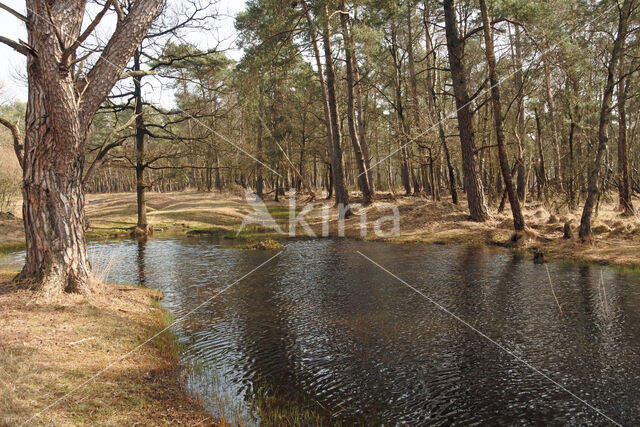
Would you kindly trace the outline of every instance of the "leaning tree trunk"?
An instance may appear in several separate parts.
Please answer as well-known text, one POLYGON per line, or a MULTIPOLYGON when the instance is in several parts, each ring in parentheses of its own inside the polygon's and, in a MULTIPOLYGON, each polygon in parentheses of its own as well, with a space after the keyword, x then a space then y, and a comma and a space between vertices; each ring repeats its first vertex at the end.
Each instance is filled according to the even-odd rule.
POLYGON ((464 54, 464 40, 459 36, 455 0, 444 0, 445 20, 447 45, 449 53, 449 60, 455 97, 463 163, 464 179, 471 219, 475 221, 485 221, 490 218, 478 165, 473 128, 473 121, 470 98, 468 94, 467 83, 467 72, 462 61, 464 54))
POLYGON ((610 121, 611 105, 615 84, 614 78, 615 68, 623 51, 624 43, 628 30, 629 17, 631 12, 631 6, 634 0, 625 0, 619 14, 619 19, 617 33, 613 46, 607 69, 607 82, 604 90, 600 113, 598 133, 598 145, 595 159, 590 169, 588 179, 588 193, 583 210, 580 226, 579 234, 582 240, 589 240, 591 235, 591 218, 594 207, 600 191, 598 184, 601 166, 603 162, 608 143, 607 130, 610 121))
POLYGON ((147 31, 160 6, 161 0, 137 0, 129 13, 119 24, 103 51, 100 58, 86 75, 85 87, 77 87, 72 60, 87 31, 80 34, 85 8, 84 2, 65 0, 28 0, 26 6, 29 51, 20 53, 26 54, 29 93, 26 116, 23 168, 23 214, 26 242, 26 255, 25 264, 19 278, 23 285, 47 294, 86 291, 91 273, 86 247, 85 231, 87 224, 84 209, 84 192, 82 187, 85 141, 89 127, 97 110, 106 97, 147 31))
POLYGON ((513 181, 508 162, 504 139, 503 124, 503 120, 500 99, 500 91, 498 79, 496 73, 496 63, 493 38, 488 13, 488 9, 485 0, 480 0, 480 5, 483 24, 484 28, 485 50, 487 62, 489 70, 489 76, 491 87, 491 95, 495 128, 499 155, 500 168, 508 196, 512 212, 514 227, 516 232, 524 230, 525 226, 525 221, 521 210, 519 198, 514 187, 513 181))

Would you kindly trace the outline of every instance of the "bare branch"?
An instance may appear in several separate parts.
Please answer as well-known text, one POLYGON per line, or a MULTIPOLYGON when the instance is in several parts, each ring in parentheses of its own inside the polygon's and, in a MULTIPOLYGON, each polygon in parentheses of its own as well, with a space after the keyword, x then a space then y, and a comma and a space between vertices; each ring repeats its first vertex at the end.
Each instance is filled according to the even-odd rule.
POLYGON ((137 117, 137 114, 133 114, 124 125, 114 130, 106 137, 104 142, 101 147, 99 152, 94 160, 91 164, 82 180, 83 184, 85 184, 94 171, 100 166, 103 161, 104 157, 108 154, 109 151, 123 144, 127 137, 120 138, 115 140, 108 144, 105 143, 115 135, 131 126, 137 117))
POLYGON ((1 124, 8 128, 12 135, 13 139, 13 147, 19 163, 22 168, 23 164, 23 145, 21 136, 20 131, 17 125, 1 117, 0 118, 0 124, 1 124))
POLYGON ((163 0, 136 0, 133 5, 128 15, 117 25, 116 29, 97 62, 87 75, 88 84, 80 101, 82 127, 88 128, 96 112, 122 73, 124 68, 143 38, 156 15, 163 0))
POLYGON ((125 79, 131 77, 139 77, 151 75, 156 75, 158 71, 152 70, 132 70, 134 71, 129 71, 121 74, 119 78, 120 79, 125 79))
POLYGON ((65 64, 67 61, 76 50, 87 38, 94 30, 110 7, 112 0, 107 0, 103 8, 96 16, 93 20, 85 30, 76 40, 69 48, 65 49, 62 55, 61 63, 65 64))
POLYGON ((0 9, 2 9, 8 12, 25 23, 29 23, 29 22, 28 18, 15 10, 11 8, 3 3, 0 2, 0 9))
POLYGON ((26 56, 31 52, 28 47, 23 44, 14 41, 10 39, 3 36, 0 36, 0 43, 2 43, 10 47, 16 51, 26 56))

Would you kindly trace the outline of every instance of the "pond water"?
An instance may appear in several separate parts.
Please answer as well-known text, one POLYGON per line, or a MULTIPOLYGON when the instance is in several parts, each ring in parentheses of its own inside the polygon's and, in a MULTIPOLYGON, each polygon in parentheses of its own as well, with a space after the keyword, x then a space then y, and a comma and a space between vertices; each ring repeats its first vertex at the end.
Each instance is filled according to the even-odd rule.
MULTIPOLYGON (((498 249, 427 245, 402 245, 330 239, 291 242, 276 258, 277 251, 229 250, 205 238, 153 239, 144 244, 133 241, 92 242, 89 250, 97 265, 106 265, 105 258, 115 261, 107 279, 159 288, 166 294, 164 303, 179 320, 174 331, 185 345, 185 358, 194 368, 187 373, 187 387, 201 396, 210 412, 250 424, 259 420, 269 424, 274 409, 324 423, 399 424, 562 424, 599 425, 640 423, 640 281, 605 267, 558 263, 538 264, 498 249), (547 278, 547 267, 562 311, 558 307, 547 278), (360 252, 399 277, 401 281, 363 257, 360 252)), ((20 264, 21 253, 6 257, 1 264, 20 264)))

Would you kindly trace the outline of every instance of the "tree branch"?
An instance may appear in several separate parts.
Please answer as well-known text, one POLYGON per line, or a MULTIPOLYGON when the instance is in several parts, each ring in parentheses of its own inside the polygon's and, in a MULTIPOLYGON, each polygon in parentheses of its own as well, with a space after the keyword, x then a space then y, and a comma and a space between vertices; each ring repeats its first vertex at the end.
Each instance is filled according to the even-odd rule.
POLYGON ((16 51, 26 56, 33 51, 26 46, 26 45, 16 42, 10 39, 3 36, 0 36, 0 43, 2 43, 10 47, 16 51))
POLYGON ((28 18, 15 10, 11 8, 3 3, 0 2, 0 9, 2 9, 8 12, 25 23, 29 23, 29 22, 28 18))
POLYGON ((1 124, 8 128, 12 135, 13 139, 13 147, 19 163, 22 168, 23 165, 23 146, 19 128, 18 128, 17 124, 12 123, 4 118, 0 117, 0 124, 1 124))
POLYGON ((57 40, 60 47, 63 52, 65 51, 65 44, 62 38, 62 36, 53 19, 53 14, 51 8, 51 6, 48 1, 44 1, 45 4, 48 16, 51 26, 52 27, 57 40))
POLYGON ((148 30, 160 7, 162 0, 137 0, 124 20, 118 23, 116 29, 97 62, 87 75, 87 87, 80 100, 81 118, 81 124, 84 128, 88 128, 96 112, 120 76, 124 68, 148 30))
POLYGON ((76 50, 87 38, 94 30, 110 7, 112 0, 107 0, 103 8, 96 16, 93 20, 85 30, 76 40, 69 48, 65 49, 62 55, 61 63, 65 64, 71 56, 76 50))
POLYGON ((153 70, 132 70, 134 71, 130 71, 122 73, 119 78, 120 80, 125 79, 129 77, 139 77, 151 75, 157 75, 157 71, 153 70))

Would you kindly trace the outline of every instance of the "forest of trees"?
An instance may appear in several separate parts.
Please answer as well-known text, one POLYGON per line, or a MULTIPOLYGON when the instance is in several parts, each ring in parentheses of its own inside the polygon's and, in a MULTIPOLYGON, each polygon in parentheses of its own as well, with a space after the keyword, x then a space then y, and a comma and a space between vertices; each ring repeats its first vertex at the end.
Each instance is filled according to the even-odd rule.
MULTIPOLYGON (((138 233, 148 233, 144 191, 174 191, 188 189, 225 192, 248 187, 264 198, 280 198, 289 187, 319 196, 321 189, 337 203, 349 204, 351 197, 367 205, 382 193, 466 203, 472 220, 486 221, 492 208, 510 206, 516 232, 526 229, 522 206, 534 199, 554 208, 581 209, 580 238, 589 242, 592 216, 605 196, 615 190, 621 215, 635 215, 632 196, 640 191, 640 36, 640 0, 383 0, 247 1, 246 10, 236 17, 237 42, 244 55, 236 62, 222 50, 202 48, 181 35, 194 31, 210 31, 216 24, 209 5, 194 1, 180 10, 164 7, 151 24, 160 0, 108 1, 100 6, 120 16, 112 49, 95 50, 128 69, 115 73, 100 69, 104 61, 93 61, 91 71, 84 70, 83 34, 75 23, 62 23, 77 34, 76 41, 61 41, 66 50, 31 36, 27 44, 1 39, 29 57, 29 98, 26 129, 2 118, 2 124, 17 132, 15 146, 24 170, 24 198, 29 201, 32 164, 42 168, 47 151, 22 150, 21 134, 27 136, 25 147, 35 147, 39 130, 29 131, 39 99, 35 94, 51 89, 32 75, 63 62, 77 71, 66 76, 68 88, 53 94, 74 94, 83 104, 74 129, 59 129, 62 135, 87 131, 86 141, 69 143, 81 152, 48 163, 76 171, 74 199, 84 192, 138 191, 138 233), (166 109, 144 99, 142 87, 146 81, 170 86, 175 94, 174 106, 166 109), (121 40, 117 31, 128 26, 137 29, 121 40), (50 51, 53 64, 38 65, 50 51), (99 72, 104 74, 105 84, 97 84, 99 72)), ((21 18, 32 20, 51 15, 42 1, 31 1, 40 14, 21 18)), ((42 212, 34 212, 26 226, 36 227, 42 212)), ((70 230, 71 239, 84 239, 83 232, 70 230)), ((32 235, 33 243, 51 238, 32 235)), ((75 215, 60 209, 50 214, 75 215)), ((64 107, 58 98, 55 110, 64 107)), ((83 215, 76 219, 82 229, 83 215)))

